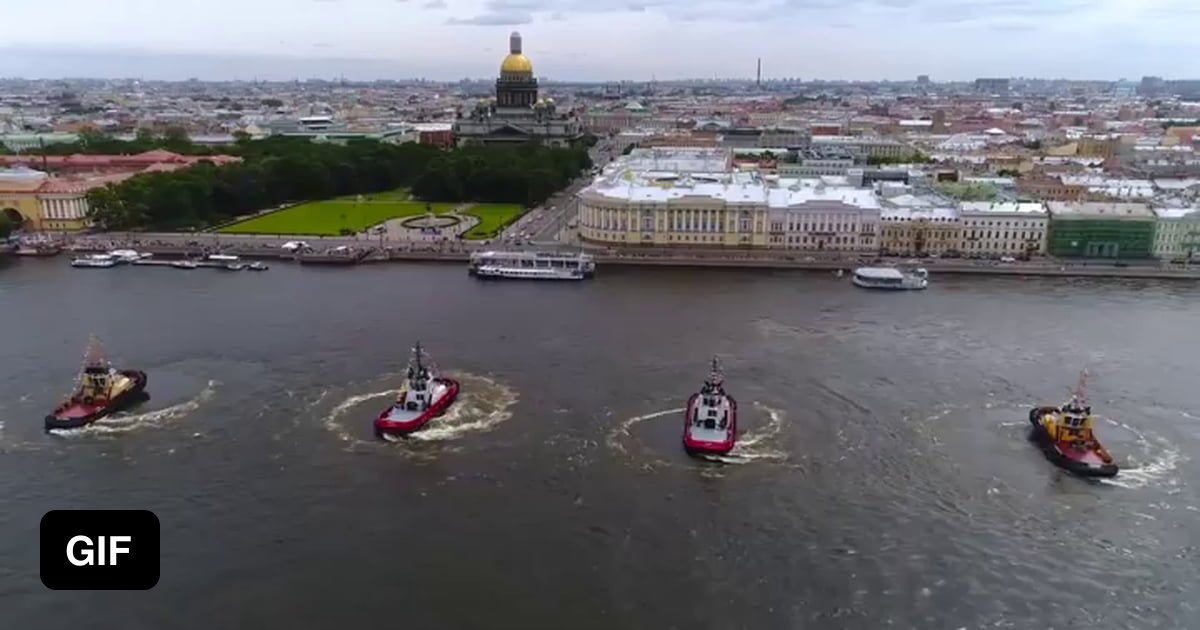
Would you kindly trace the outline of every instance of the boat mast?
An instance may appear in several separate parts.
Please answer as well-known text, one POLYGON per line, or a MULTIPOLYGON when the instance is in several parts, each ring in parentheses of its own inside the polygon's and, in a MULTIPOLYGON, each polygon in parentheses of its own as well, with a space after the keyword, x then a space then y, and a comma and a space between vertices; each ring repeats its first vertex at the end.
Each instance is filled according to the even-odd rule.
POLYGON ((418 373, 419 374, 423 368, 422 359, 422 348, 419 340, 415 345, 413 349, 413 354, 415 366, 418 373))
POLYGON ((1077 386, 1072 395, 1072 404, 1080 408, 1086 407, 1086 388, 1088 376, 1087 369, 1081 371, 1077 386))
POLYGON ((111 367, 104 354, 103 346, 97 336, 93 332, 90 336, 85 350, 83 364, 77 379, 77 392, 86 388, 92 390, 93 395, 102 389, 104 395, 108 395, 111 384, 108 378, 111 367))
POLYGON ((106 367, 108 363, 104 355, 103 347, 97 336, 94 333, 90 335, 84 354, 84 368, 93 367, 106 367))
POLYGON ((719 388, 723 381, 723 376, 720 367, 719 358, 715 355, 714 355, 711 362, 711 368, 709 380, 710 385, 714 388, 719 388))

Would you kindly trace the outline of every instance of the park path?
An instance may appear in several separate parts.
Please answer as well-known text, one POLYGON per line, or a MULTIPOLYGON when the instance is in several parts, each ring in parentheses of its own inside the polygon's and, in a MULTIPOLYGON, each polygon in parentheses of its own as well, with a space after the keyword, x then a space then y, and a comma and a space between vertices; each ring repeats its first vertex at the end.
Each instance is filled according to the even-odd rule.
MULTIPOLYGON (((376 230, 379 225, 383 225, 385 230, 384 237, 387 241, 406 241, 411 242, 444 240, 447 234, 432 235, 423 233, 418 229, 406 227, 403 223, 415 217, 411 216, 391 219, 367 228, 360 236, 366 238, 377 238, 376 230)), ((471 202, 457 204, 441 216, 450 215, 458 219, 458 223, 454 225, 449 236, 454 237, 471 229, 481 220, 476 217, 462 213, 477 204, 471 202)))

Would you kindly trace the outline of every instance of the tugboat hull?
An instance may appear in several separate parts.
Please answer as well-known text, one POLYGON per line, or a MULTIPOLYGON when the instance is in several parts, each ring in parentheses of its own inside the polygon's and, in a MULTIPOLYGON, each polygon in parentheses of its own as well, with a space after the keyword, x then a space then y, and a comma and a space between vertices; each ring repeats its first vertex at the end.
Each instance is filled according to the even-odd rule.
POLYGON ((460 388, 458 381, 448 378, 438 378, 433 381, 446 387, 445 392, 432 403, 428 408, 410 418, 398 419, 392 416, 392 407, 390 406, 382 411, 374 422, 375 435, 381 439, 387 436, 402 436, 412 433, 421 429, 432 419, 443 414, 450 405, 455 401, 460 388))
POLYGON ((693 416, 700 393, 695 393, 689 399, 684 415, 683 445, 686 452, 690 455, 696 456, 705 455, 724 455, 730 452, 736 444, 737 428, 737 401, 731 396, 725 395, 730 404, 728 425, 719 439, 706 439, 694 433, 693 416))
POLYGON ((1047 432, 1039 420, 1045 415, 1059 412, 1052 407, 1035 407, 1029 411, 1029 419, 1032 426, 1032 439, 1036 442, 1050 462, 1063 469, 1080 476, 1106 478, 1116 476, 1120 467, 1114 463, 1103 461, 1095 450, 1076 451, 1070 450, 1065 451, 1047 432))
POLYGON ((44 430, 49 431, 55 429, 74 429, 83 427, 113 413, 126 409, 147 399, 144 389, 147 383, 147 377, 144 372, 137 370, 121 370, 119 373, 131 379, 134 383, 131 387, 115 397, 106 405, 98 406, 79 401, 71 401, 59 406, 53 413, 47 415, 44 420, 44 430))

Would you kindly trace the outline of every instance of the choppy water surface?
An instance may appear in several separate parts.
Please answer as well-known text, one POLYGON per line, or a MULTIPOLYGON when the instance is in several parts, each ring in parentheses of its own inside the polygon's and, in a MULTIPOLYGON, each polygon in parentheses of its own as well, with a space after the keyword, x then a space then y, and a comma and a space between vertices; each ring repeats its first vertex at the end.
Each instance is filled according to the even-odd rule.
POLYGON ((0 271, 0 502, 0 628, 326 628, 339 626, 617 628, 1200 628, 1200 487, 1200 397, 1196 385, 1200 287, 1152 282, 937 278, 927 293, 872 294, 826 274, 604 269, 594 281, 577 285, 474 282, 459 266, 415 265, 332 270, 277 266, 262 275, 150 269, 74 270, 56 261, 21 261, 0 271), (152 592, 49 592, 38 581, 37 527, 45 510, 140 507, 156 511, 163 526, 162 580, 152 592), (1058 472, 1026 440, 1025 417, 1031 404, 1060 401, 1086 366, 1101 437, 1126 470, 1117 479, 1093 483, 1058 472), (44 435, 40 417, 68 390, 89 332, 100 334, 116 361, 148 371, 150 402, 83 430, 44 435), (417 338, 465 387, 460 401, 424 433, 393 444, 374 441, 370 421, 395 393, 409 346, 417 338), (688 459, 679 445, 682 406, 703 379, 712 353, 724 357, 728 387, 742 406, 740 444, 725 458, 688 459))

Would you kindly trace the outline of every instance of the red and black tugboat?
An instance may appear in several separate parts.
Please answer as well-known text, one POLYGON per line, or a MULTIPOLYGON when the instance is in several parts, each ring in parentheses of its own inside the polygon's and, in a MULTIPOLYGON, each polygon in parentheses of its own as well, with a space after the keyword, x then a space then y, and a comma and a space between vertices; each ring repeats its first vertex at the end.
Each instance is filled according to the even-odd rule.
POLYGON ((138 370, 115 370, 105 357, 99 341, 94 336, 90 339, 85 355, 84 364, 78 380, 76 391, 50 414, 45 417, 44 430, 81 428, 103 417, 145 400, 146 373, 138 370))
POLYGON ((693 455, 722 455, 727 453, 734 447, 737 434, 737 401, 723 390, 723 377, 717 357, 713 357, 710 376, 704 383, 700 391, 690 396, 685 412, 683 436, 683 444, 686 451, 693 455))
POLYGON ((417 342, 407 367, 405 383, 394 403, 380 413, 374 423, 376 435, 380 437, 405 435, 419 430, 433 418, 443 413, 456 399, 460 386, 457 380, 439 376, 426 357, 421 345, 417 342))
POLYGON ((1092 477, 1112 477, 1118 473, 1119 468, 1105 448, 1099 443, 1094 434, 1091 407, 1087 404, 1085 392, 1087 373, 1082 372, 1078 385, 1070 400, 1059 407, 1042 406, 1032 409, 1029 414, 1034 438, 1050 461, 1058 466, 1078 475, 1092 477))

